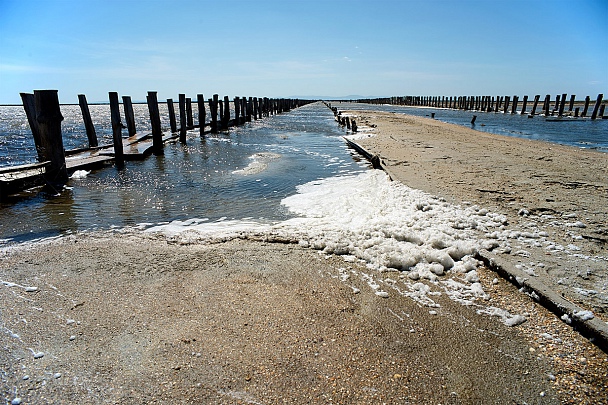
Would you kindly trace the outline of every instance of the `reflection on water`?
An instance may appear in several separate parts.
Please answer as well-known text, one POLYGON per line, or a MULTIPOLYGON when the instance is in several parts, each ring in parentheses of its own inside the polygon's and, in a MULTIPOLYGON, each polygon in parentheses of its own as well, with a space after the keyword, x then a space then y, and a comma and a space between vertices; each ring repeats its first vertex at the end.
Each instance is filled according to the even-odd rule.
POLYGON ((330 111, 324 105, 317 103, 240 127, 228 132, 200 137, 198 130, 189 131, 187 144, 175 143, 165 145, 165 156, 149 156, 146 160, 129 162, 120 170, 112 167, 92 172, 86 178, 71 179, 64 191, 57 196, 39 193, 17 202, 0 206, 0 239, 25 240, 82 230, 104 229, 192 218, 229 219, 257 218, 269 221, 282 220, 290 216, 280 202, 284 197, 295 193, 297 185, 316 179, 365 170, 366 165, 353 159, 342 138, 344 131, 337 126, 330 111), (250 155, 268 151, 281 157, 269 161, 265 171, 249 175, 234 172, 251 164, 250 155))

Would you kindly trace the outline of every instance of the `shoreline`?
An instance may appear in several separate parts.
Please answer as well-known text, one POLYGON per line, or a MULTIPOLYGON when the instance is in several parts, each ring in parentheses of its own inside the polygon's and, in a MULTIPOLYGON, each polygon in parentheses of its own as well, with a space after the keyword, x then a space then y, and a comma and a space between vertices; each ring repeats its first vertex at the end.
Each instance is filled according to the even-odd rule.
MULTIPOLYGON (((280 234, 249 233, 206 240, 187 236, 174 238, 125 230, 79 234, 5 253, 0 261, 0 299, 3 349, 0 354, 2 392, 7 403, 20 397, 24 403, 165 403, 173 401, 216 404, 257 403, 390 403, 546 403, 599 404, 608 388, 608 356, 557 317, 484 267, 476 269, 483 295, 462 297, 471 301, 463 305, 443 286, 462 279, 463 275, 444 275, 437 283, 410 282, 406 272, 372 270, 364 263, 345 256, 331 255, 298 245, 298 239, 282 239, 280 234), (524 323, 504 324, 505 313, 524 323), (430 305, 415 300, 416 296, 431 300, 430 305)), ((366 120, 388 136, 389 150, 394 153, 411 128, 390 116, 366 120)), ((408 159, 407 164, 393 164, 394 173, 403 168, 420 185, 437 183, 428 168, 438 171, 442 168, 408 159)), ((462 194, 433 193, 457 204, 469 190, 459 187, 466 178, 459 176, 452 186, 462 194)), ((440 149, 425 131, 424 143, 407 149, 423 155, 440 149)), ((498 211, 502 206, 500 200, 483 200, 488 192, 478 192, 479 198, 470 204, 493 203, 498 211)), ((517 213, 517 207, 505 203, 518 220, 532 220, 517 213)), ((431 133, 435 127, 432 122, 421 126, 431 133)), ((435 133, 441 141, 446 133, 435 133)), ((397 163, 384 156, 382 161, 397 163)))
POLYGON ((608 169, 602 152, 486 133, 430 119, 399 114, 361 111, 345 111, 356 117, 361 126, 373 127, 374 135, 358 136, 355 142, 382 161, 383 166, 392 178, 408 186, 441 197, 454 204, 475 205, 506 215, 514 233, 504 242, 509 246, 494 252, 532 277, 540 279, 553 289, 575 303, 593 311, 605 323, 608 319, 608 277, 604 270, 608 264, 608 214, 605 210, 608 204, 608 169), (578 289, 568 288, 568 284, 578 289))

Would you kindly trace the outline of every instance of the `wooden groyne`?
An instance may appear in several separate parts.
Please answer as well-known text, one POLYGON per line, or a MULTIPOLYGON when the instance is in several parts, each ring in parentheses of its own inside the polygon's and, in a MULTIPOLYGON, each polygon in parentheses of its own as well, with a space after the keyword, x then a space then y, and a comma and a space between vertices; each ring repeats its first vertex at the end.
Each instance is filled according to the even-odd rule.
POLYGON ((312 102, 308 100, 260 97, 234 97, 232 102, 234 110, 229 109, 231 101, 227 95, 222 99, 216 94, 205 103, 204 94, 197 94, 196 103, 198 110, 199 123, 194 123, 192 99, 183 94, 178 95, 179 123, 178 128, 173 99, 166 99, 171 130, 165 132, 162 127, 157 93, 151 90, 147 95, 147 104, 150 117, 151 133, 137 133, 131 97, 123 95, 122 103, 126 125, 122 122, 118 92, 109 92, 110 117, 112 126, 113 141, 111 145, 99 145, 85 94, 78 95, 79 103, 88 140, 88 148, 66 151, 63 146, 61 124, 63 120, 57 90, 35 90, 33 94, 21 93, 24 108, 32 133, 37 154, 38 163, 0 168, 0 199, 30 187, 44 185, 54 192, 61 189, 75 170, 95 169, 114 163, 118 169, 123 167, 126 161, 143 159, 150 154, 162 155, 165 142, 178 138, 182 143, 186 143, 188 130, 199 128, 201 138, 207 133, 215 133, 256 120, 283 113, 312 102), (129 136, 122 136, 125 128, 129 136))
POLYGON ((524 95, 521 101, 517 95, 512 96, 397 96, 382 98, 351 100, 360 103, 398 105, 420 107, 429 107, 487 112, 519 114, 531 117, 542 114, 546 117, 566 117, 598 119, 607 119, 608 115, 605 115, 606 104, 601 93, 596 97, 595 102, 591 105, 592 97, 586 96, 584 100, 576 100, 576 95, 569 95, 564 93, 556 95, 553 99, 548 93, 545 97, 540 110, 538 109, 541 95, 534 95, 532 108, 528 111, 528 106, 530 99, 528 95, 524 95), (590 116, 588 107, 592 107, 590 116))

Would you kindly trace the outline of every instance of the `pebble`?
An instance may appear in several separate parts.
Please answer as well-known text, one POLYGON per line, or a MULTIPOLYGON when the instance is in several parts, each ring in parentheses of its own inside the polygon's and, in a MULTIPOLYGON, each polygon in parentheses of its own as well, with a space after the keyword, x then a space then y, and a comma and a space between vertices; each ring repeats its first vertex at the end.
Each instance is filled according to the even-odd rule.
POLYGON ((11 401, 11 405, 20 405, 22 403, 22 399, 18 397, 16 398, 15 398, 11 401))
POLYGON ((375 294, 380 297, 384 298, 388 298, 389 296, 388 292, 384 291, 377 291, 375 294))
POLYGON ((70 341, 74 341, 76 338, 76 336, 75 335, 71 335, 69 338, 70 341))
POLYGON ((42 352, 34 352, 33 355, 34 359, 38 359, 44 357, 44 353, 42 352))
POLYGON ((52 376, 56 379, 57 379, 61 377, 62 375, 62 373, 58 373, 60 372, 56 373, 52 376))

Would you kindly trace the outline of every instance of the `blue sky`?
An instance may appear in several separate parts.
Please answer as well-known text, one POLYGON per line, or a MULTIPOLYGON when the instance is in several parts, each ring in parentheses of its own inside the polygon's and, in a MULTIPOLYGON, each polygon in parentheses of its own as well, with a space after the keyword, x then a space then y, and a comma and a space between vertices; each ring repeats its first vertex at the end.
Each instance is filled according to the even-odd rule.
POLYGON ((89 102, 107 101, 109 91, 132 96, 134 100, 144 100, 147 90, 158 91, 159 100, 177 97, 178 93, 211 95, 284 97, 301 96, 481 95, 570 94, 595 96, 601 92, 608 96, 608 0, 546 1, 365 0, 305 0, 257 1, 219 0, 210 1, 62 0, 0 0, 0 103, 20 103, 19 93, 42 89, 58 89, 61 103, 77 102, 77 94, 86 94, 89 102))

